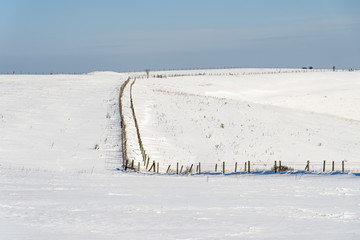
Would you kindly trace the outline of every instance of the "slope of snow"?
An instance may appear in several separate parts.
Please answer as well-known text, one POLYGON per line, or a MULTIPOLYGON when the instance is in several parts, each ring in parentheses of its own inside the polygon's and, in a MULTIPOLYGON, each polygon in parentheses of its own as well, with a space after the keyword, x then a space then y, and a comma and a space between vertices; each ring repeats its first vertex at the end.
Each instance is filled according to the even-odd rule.
POLYGON ((306 72, 304 73, 289 73, 222 76, 189 76, 162 78, 138 79, 134 87, 135 106, 145 147, 152 159, 160 162, 162 171, 166 171, 169 164, 173 166, 177 163, 188 166, 201 162, 204 170, 214 170, 214 166, 225 161, 230 171, 234 171, 235 162, 241 163, 240 168, 244 172, 243 163, 251 160, 254 169, 270 169, 274 162, 280 160, 283 164, 302 171, 308 159, 312 163, 311 169, 321 171, 323 159, 328 161, 327 169, 331 169, 331 162, 335 161, 337 171, 341 169, 341 161, 345 161, 348 170, 359 171, 360 167, 360 94, 360 72, 306 72))
POLYGON ((10 167, 67 171, 105 171, 107 162, 111 165, 111 161, 119 161, 120 141, 118 98, 119 88, 124 79, 122 74, 103 74, 79 75, 54 75, 50 76, 38 75, 8 75, 0 76, 0 130, 1 134, 0 143, 0 165, 10 167), (94 149, 98 143, 99 150, 94 149))
MULTIPOLYGON (((226 239, 360 239, 360 189, 357 177, 351 174, 325 175, 306 174, 266 175, 246 174, 225 176, 201 175, 190 176, 154 175, 116 171, 122 164, 118 104, 119 87, 129 75, 105 72, 98 72, 84 75, 54 75, 50 76, 28 75, 0 76, 0 239, 226 239), (96 143, 100 149, 95 150, 96 143)), ((265 71, 269 73, 279 71, 268 69, 232 69, 230 73, 239 72, 236 76, 230 76, 228 70, 209 70, 208 75, 161 79, 138 80, 134 86, 134 101, 144 143, 152 158, 161 160, 164 166, 177 160, 187 162, 193 156, 197 159, 215 156, 215 161, 226 159, 250 158, 254 155, 269 167, 272 160, 270 152, 277 156, 296 156, 289 150, 284 150, 284 144, 296 152, 293 142, 307 148, 310 157, 323 157, 328 151, 315 149, 319 142, 334 156, 347 154, 349 165, 352 156, 357 154, 358 120, 345 120, 334 112, 325 114, 313 109, 306 109, 293 105, 281 105, 278 100, 286 93, 286 89, 270 104, 264 102, 265 96, 256 99, 228 97, 218 91, 239 91, 234 87, 248 89, 249 83, 272 75, 260 74, 265 71), (233 77, 238 81, 242 79, 241 71, 246 71, 249 82, 242 86, 231 83, 233 77), (222 81, 230 83, 228 87, 218 87, 211 89, 211 84, 218 84, 222 81), (234 146, 228 144, 237 137, 234 146), (311 145, 306 142, 307 138, 311 138, 311 145), (216 150, 207 147, 218 145, 216 150), (270 143, 273 149, 265 149, 270 143), (323 140, 332 137, 327 143, 323 140)), ((129 136, 136 136, 129 107, 129 88, 124 94, 124 113, 129 126, 129 136)), ((139 152, 136 139, 129 140, 130 158, 139 159, 139 152)), ((358 80, 358 73, 343 74, 344 86, 354 77, 358 80)), ((334 88, 334 94, 341 94, 345 102, 351 99, 342 93, 350 89, 336 93, 334 88)), ((180 71, 183 75, 197 74, 193 71, 180 71)), ((311 77, 318 78, 317 73, 306 72, 311 77)), ((351 91, 358 91, 353 83, 351 91)), ((357 104, 355 95, 352 107, 357 104)), ((290 73, 295 77, 300 73, 290 73)))

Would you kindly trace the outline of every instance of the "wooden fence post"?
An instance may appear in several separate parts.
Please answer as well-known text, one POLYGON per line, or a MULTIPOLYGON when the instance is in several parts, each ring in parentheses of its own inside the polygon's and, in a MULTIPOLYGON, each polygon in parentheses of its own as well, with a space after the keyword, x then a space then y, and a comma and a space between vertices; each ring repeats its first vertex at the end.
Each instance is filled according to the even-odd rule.
POLYGON ((275 161, 274 164, 274 172, 277 173, 277 161, 275 161))
POLYGON ((344 168, 344 161, 342 161, 342 171, 343 173, 345 169, 344 168))
POLYGON ((248 173, 250 173, 250 161, 248 161, 248 173))
POLYGON ((159 161, 157 164, 157 174, 159 174, 159 161))
POLYGON ((282 164, 280 160, 279 162, 279 167, 278 171, 282 171, 282 164))
POLYGON ((171 165, 169 165, 166 172, 167 174, 169 172, 171 165))
POLYGON ((323 172, 325 172, 326 160, 324 160, 323 163, 323 172))
POLYGON ((237 162, 235 162, 235 174, 237 171, 237 162))
POLYGON ((334 166, 334 161, 332 161, 332 169, 333 173, 335 169, 334 166))
POLYGON ((306 171, 309 171, 310 167, 310 161, 308 159, 307 164, 305 168, 306 171))
POLYGON ((153 167, 154 167, 153 171, 155 174, 156 170, 156 165, 154 160, 153 162, 153 167))
POLYGON ((192 174, 192 171, 193 165, 192 163, 189 170, 190 174, 192 174))
POLYGON ((177 161, 176 174, 179 174, 179 163, 177 161))
POLYGON ((125 167, 125 171, 127 171, 128 161, 129 160, 126 160, 125 167))
POLYGON ((215 164, 215 172, 217 172, 217 164, 215 164))
POLYGON ((223 174, 225 174, 225 161, 223 161, 223 174))
POLYGON ((181 165, 180 172, 181 175, 183 169, 183 165, 181 165))
POLYGON ((199 169, 199 165, 197 165, 196 168, 196 173, 198 173, 199 169))
POLYGON ((152 171, 153 165, 153 163, 148 170, 147 168, 148 173, 149 172, 152 171))
POLYGON ((244 172, 248 171, 247 170, 247 163, 245 161, 244 168, 244 172))
POLYGON ((199 161, 199 174, 201 174, 201 163, 199 161))
POLYGON ((138 162, 138 171, 140 171, 140 162, 138 162))
POLYGON ((150 158, 148 157, 146 165, 146 171, 148 169, 150 158))
POLYGON ((131 164, 131 168, 134 169, 134 160, 132 160, 131 164))

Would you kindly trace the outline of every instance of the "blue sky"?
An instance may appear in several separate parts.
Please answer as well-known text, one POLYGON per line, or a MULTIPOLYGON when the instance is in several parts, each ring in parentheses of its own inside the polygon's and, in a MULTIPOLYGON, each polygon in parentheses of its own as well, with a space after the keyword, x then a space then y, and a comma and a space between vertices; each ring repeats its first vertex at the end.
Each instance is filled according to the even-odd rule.
POLYGON ((330 68, 334 65, 340 68, 360 68, 360 0, 305 0, 301 1, 289 0, 237 0, 154 0, 150 1, 140 0, 76 0, 1 0, 0 15, 0 73, 15 72, 19 73, 66 72, 87 72, 97 70, 130 71, 148 69, 178 69, 240 67, 292 67, 313 66, 319 68, 330 68))

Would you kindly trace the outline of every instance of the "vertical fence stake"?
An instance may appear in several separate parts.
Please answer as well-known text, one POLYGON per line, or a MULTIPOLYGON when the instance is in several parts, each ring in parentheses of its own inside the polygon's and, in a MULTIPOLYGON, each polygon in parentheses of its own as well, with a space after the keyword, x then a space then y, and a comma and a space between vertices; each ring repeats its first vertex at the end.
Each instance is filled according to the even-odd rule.
POLYGON ((153 167, 154 167, 153 171, 155 174, 156 170, 156 165, 154 160, 153 162, 153 167))
POLYGON ((274 164, 274 172, 277 173, 277 161, 275 161, 274 164))
POLYGON ((225 174, 225 161, 223 161, 223 174, 225 174))
POLYGON ((282 164, 280 160, 279 162, 279 167, 278 171, 282 171, 282 164))
POLYGON ((247 168, 247 163, 245 161, 244 168, 244 172, 246 172, 247 168))
POLYGON ((235 174, 237 171, 237 162, 235 162, 235 174))
POLYGON ((193 164, 191 164, 189 171, 190 174, 192 174, 192 172, 193 164))
POLYGON ((132 160, 131 164, 131 168, 134 169, 134 160, 132 160))
POLYGON ((199 169, 199 165, 197 165, 196 168, 196 173, 198 173, 199 169))
POLYGON ((146 170, 148 170, 149 162, 150 158, 148 157, 146 165, 146 170))
POLYGON ((138 171, 140 171, 140 162, 138 162, 138 171))
POLYGON ((159 163, 157 163, 157 174, 159 174, 159 163))
POLYGON ((343 173, 345 169, 344 168, 344 161, 342 161, 342 171, 343 173))
POLYGON ((323 172, 325 172, 326 160, 324 160, 323 163, 323 172))
POLYGON ((306 171, 309 171, 310 167, 310 161, 308 159, 307 164, 305 168, 306 171))
POLYGON ((183 165, 181 165, 180 174, 181 174, 183 169, 183 165))
POLYGON ((217 164, 215 164, 215 172, 217 172, 217 164))
POLYGON ((250 173, 250 161, 248 161, 248 173, 250 173))
POLYGON ((176 174, 179 174, 179 163, 177 162, 176 174))
POLYGON ((129 160, 126 160, 125 167, 125 171, 127 171, 128 161, 129 160))
POLYGON ((334 173, 334 161, 332 161, 332 170, 334 173))
POLYGON ((201 174, 201 163, 199 161, 199 174, 201 174))
POLYGON ((167 174, 169 172, 171 165, 169 165, 166 172, 167 174))

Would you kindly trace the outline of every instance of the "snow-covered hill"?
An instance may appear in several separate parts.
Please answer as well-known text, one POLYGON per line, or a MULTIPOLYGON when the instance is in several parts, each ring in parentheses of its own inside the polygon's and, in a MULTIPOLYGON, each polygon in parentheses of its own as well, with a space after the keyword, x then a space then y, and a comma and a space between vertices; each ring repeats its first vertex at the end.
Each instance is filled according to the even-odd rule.
POLYGON ((120 158, 120 133, 118 101, 119 87, 126 77, 121 74, 103 72, 84 75, 0 75, 0 129, 1 133, 0 144, 0 163, 3 167, 57 170, 61 171, 102 172, 109 168, 119 167, 120 158))
MULTIPOLYGON (((96 72, 82 75, 0 75, 0 239, 181 239, 360 239, 360 192, 359 177, 351 174, 313 174, 257 175, 247 174, 223 176, 205 175, 155 175, 118 171, 122 161, 119 108, 118 101, 120 85, 130 76, 144 77, 144 73, 131 73, 96 72)), ((162 167, 178 161, 183 163, 201 160, 212 168, 214 161, 241 161, 248 158, 269 169, 274 159, 292 163, 308 158, 336 160, 347 159, 346 166, 357 166, 359 159, 359 72, 315 72, 300 70, 264 69, 187 70, 150 73, 169 78, 138 79, 133 88, 134 102, 144 144, 151 158, 162 163, 162 167)), ((140 157, 130 107, 129 88, 124 91, 124 115, 128 123, 129 156, 136 159, 140 157)))
MULTIPOLYGON (((235 162, 241 163, 241 168, 244 162, 251 161, 255 169, 270 169, 276 160, 295 169, 304 169, 308 159, 312 163, 311 168, 320 171, 323 160, 327 160, 328 164, 327 168, 331 169, 331 162, 335 161, 337 171, 341 169, 341 162, 345 161, 348 170, 359 171, 360 167, 360 87, 360 72, 286 72, 282 70, 275 71, 260 69, 248 75, 249 71, 227 73, 225 69, 217 75, 206 72, 201 75, 143 79, 139 78, 134 86, 134 103, 145 148, 151 159, 160 162, 162 171, 166 171, 169 164, 175 166, 177 162, 188 166, 201 162, 204 170, 214 170, 214 165, 225 162, 233 172, 235 162)), ((132 156, 139 161, 139 153, 132 156)))

